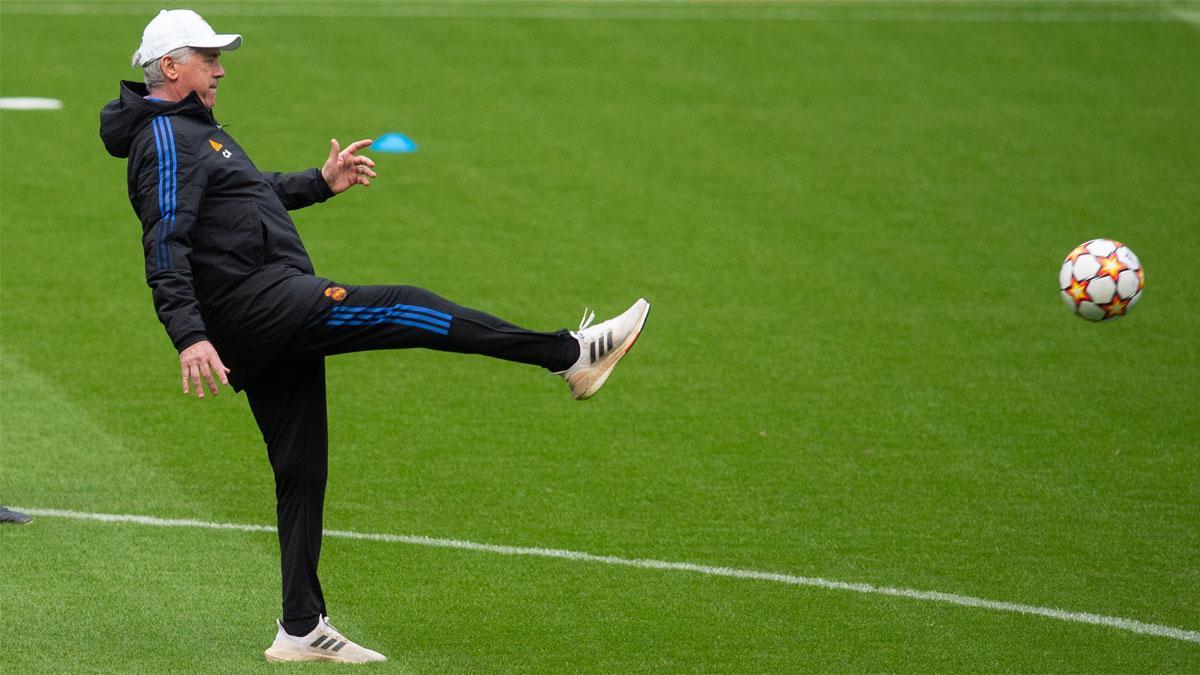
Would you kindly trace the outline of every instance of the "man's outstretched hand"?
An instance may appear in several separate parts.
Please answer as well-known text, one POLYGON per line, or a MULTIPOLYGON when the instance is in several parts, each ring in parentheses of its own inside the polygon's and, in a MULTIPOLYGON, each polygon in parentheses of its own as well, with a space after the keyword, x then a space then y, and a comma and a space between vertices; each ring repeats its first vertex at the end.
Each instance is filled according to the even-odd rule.
POLYGON ((180 360, 182 375, 182 391, 187 396, 192 388, 200 399, 205 397, 204 387, 201 382, 201 376, 206 381, 213 395, 218 395, 218 388, 211 372, 216 371, 221 384, 228 385, 227 375, 231 370, 224 366, 217 352, 211 343, 205 339, 184 349, 180 354, 180 360))
POLYGON ((345 150, 341 150, 337 139, 331 139, 331 149, 327 160, 320 172, 333 193, 338 194, 357 184, 366 186, 370 184, 370 178, 376 177, 376 173, 371 169, 376 165, 370 158, 355 154, 371 145, 372 139, 358 140, 348 146, 345 150))

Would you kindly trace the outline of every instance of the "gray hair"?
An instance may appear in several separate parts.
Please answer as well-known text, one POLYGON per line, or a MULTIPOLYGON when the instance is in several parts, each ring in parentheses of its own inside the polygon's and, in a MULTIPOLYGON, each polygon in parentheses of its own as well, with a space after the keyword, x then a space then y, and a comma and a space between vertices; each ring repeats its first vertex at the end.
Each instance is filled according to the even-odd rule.
MULTIPOLYGON (((148 89, 152 91, 165 83, 166 79, 161 67, 161 57, 143 66, 143 73, 144 81, 148 89)), ((171 51, 162 56, 168 56, 179 63, 186 63, 190 58, 194 50, 190 47, 184 46, 171 51)))

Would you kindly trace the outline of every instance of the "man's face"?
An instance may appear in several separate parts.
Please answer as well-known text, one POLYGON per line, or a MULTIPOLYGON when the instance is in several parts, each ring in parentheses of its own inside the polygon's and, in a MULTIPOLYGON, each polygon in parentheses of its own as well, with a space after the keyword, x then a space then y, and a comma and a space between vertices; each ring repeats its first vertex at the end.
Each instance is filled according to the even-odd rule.
POLYGON ((226 74, 219 62, 220 49, 195 49, 189 59, 183 63, 177 63, 179 78, 176 85, 185 93, 195 91, 207 108, 212 109, 215 103, 218 80, 226 74))

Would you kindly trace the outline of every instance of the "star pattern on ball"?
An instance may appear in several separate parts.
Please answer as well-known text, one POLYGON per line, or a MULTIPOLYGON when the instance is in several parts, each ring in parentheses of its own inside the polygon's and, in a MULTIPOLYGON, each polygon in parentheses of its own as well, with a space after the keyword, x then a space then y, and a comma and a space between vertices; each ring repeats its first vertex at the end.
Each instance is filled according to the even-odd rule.
POLYGON ((1129 268, 1118 259, 1115 251, 1107 257, 1096 258, 1100 264, 1100 269, 1096 276, 1105 275, 1110 277, 1114 282, 1117 281, 1120 272, 1129 268))
POLYGON ((1071 251, 1065 259, 1073 264, 1081 254, 1082 255, 1088 252, 1085 244, 1081 244, 1071 251))
POLYGON ((1076 306, 1084 301, 1089 300, 1087 289, 1087 284, 1072 278, 1069 288, 1065 289, 1067 293, 1073 299, 1076 306))
POLYGON ((1114 295, 1112 299, 1109 303, 1099 306, 1104 310, 1105 314, 1104 318, 1107 319, 1124 315, 1130 302, 1123 299, 1118 295, 1114 295))

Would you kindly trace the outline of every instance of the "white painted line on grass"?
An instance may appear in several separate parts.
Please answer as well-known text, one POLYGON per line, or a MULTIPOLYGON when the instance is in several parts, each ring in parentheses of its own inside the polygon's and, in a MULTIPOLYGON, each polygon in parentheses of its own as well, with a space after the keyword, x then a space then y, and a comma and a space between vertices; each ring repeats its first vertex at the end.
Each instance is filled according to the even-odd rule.
POLYGON ((4 97, 0 99, 0 109, 21 110, 58 110, 62 108, 63 104, 61 100, 51 98, 33 97, 4 97))
POLYGON ((1200 5, 1197 5, 1195 9, 1190 10, 1180 9, 1172 9, 1171 16, 1177 20, 1192 25, 1193 27, 1200 28, 1200 5))
MULTIPOLYGON (((647 569, 690 572, 713 576, 755 580, 826 589, 890 596, 976 608, 1019 613, 1070 622, 1104 626, 1136 633, 1200 643, 1200 631, 1188 630, 1124 618, 1064 610, 934 591, 926 591, 793 575, 690 563, 616 557, 567 550, 499 545, 424 536, 369 533, 340 530, 325 530, 326 537, 405 544, 475 551, 506 555, 542 557, 647 569)), ((209 522, 189 519, 167 519, 138 515, 94 513, 65 510, 18 507, 14 509, 38 516, 169 527, 184 527, 253 532, 274 533, 277 528, 263 525, 209 522)))

